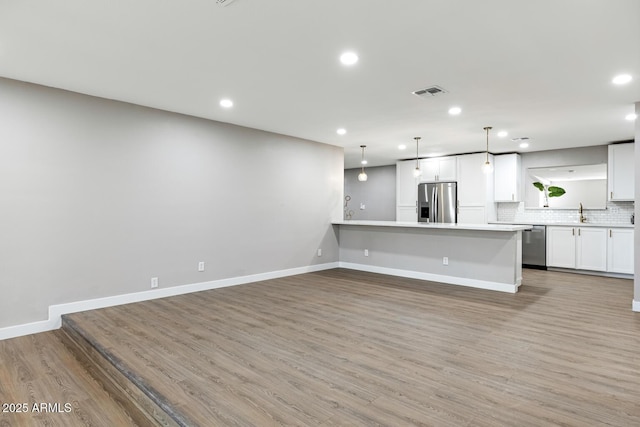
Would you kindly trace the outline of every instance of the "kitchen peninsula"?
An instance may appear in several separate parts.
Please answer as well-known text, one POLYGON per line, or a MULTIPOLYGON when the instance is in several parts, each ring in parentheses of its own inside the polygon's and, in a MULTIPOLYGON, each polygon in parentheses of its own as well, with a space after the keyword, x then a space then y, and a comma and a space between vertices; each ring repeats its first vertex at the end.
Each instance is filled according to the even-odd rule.
POLYGON ((517 292, 522 280, 522 230, 531 229, 529 225, 421 223, 413 222, 344 220, 334 222, 339 242, 339 258, 341 267, 372 272, 513 293, 517 292))

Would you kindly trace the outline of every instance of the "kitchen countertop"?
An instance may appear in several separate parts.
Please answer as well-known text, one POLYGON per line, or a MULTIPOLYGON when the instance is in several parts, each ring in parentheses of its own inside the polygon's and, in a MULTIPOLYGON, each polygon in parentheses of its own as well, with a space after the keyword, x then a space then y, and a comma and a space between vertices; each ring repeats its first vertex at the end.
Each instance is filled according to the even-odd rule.
POLYGON ((524 224, 496 223, 490 224, 469 224, 459 223, 455 224, 449 223, 433 223, 411 222, 385 221, 357 220, 344 220, 331 222, 335 225, 348 225, 365 226, 388 227, 414 228, 427 229, 463 230, 491 231, 506 232, 512 232, 530 229, 532 225, 524 224))
POLYGON ((542 225, 551 226, 586 227, 614 228, 634 228, 634 224, 617 224, 595 223, 591 223, 587 222, 583 223, 577 222, 556 222, 550 221, 520 222, 516 222, 496 221, 489 224, 504 225, 542 225))

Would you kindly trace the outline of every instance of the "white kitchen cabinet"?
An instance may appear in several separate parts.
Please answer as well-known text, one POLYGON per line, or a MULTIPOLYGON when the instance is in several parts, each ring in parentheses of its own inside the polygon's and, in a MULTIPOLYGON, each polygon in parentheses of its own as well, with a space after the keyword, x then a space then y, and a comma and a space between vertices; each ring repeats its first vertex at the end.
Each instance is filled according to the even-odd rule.
MULTIPOLYGON (((458 202, 458 223, 471 223, 482 224, 496 219, 495 206, 493 198, 494 191, 493 186, 493 174, 484 174, 482 167, 486 160, 486 153, 477 153, 475 154, 461 155, 457 157, 458 182, 457 186, 458 202)), ((490 161, 493 161, 491 154, 490 161)))
POLYGON ((596 227, 572 227, 548 226, 546 235, 547 243, 547 265, 551 267, 556 267, 577 269, 599 271, 607 271, 607 229, 596 227))
POLYGON ((448 157, 434 158, 424 159, 420 160, 420 166, 422 173, 420 180, 421 182, 442 181, 455 181, 457 177, 457 162, 455 156, 450 156, 448 157))
POLYGON ((594 228, 583 227, 576 228, 577 232, 576 245, 576 269, 599 271, 607 271, 607 229, 603 228, 594 228))
POLYGON ((415 161, 401 161, 396 163, 396 221, 409 221, 413 222, 417 221, 417 197, 418 179, 414 177, 413 173, 416 164, 415 161))
POLYGON ((634 274, 634 230, 631 228, 612 228, 608 230, 607 260, 607 271, 617 273, 634 274))
POLYGON ((571 227, 566 227, 546 226, 547 266, 553 267, 570 268, 575 268, 576 263, 575 259, 576 247, 575 228, 571 227))
POLYGON ((519 202, 521 199, 520 195, 521 179, 522 174, 521 169, 521 158, 519 154, 506 154, 504 155, 498 155, 494 156, 495 198, 495 202, 519 202))
POLYGON ((396 163, 396 206, 408 206, 417 207, 417 192, 418 180, 412 175, 416 165, 415 161, 401 161, 396 163))
POLYGON ((414 207, 402 206, 396 206, 396 221, 403 222, 417 222, 418 218, 417 213, 417 207, 413 206, 414 207))
POLYGON ((483 173, 482 167, 486 160, 486 155, 483 153, 478 153, 474 154, 464 155, 457 156, 458 166, 458 184, 457 189, 459 206, 484 206, 487 196, 488 179, 491 175, 483 173))
POLYGON ((634 201, 634 143, 622 143, 620 144, 613 144, 608 146, 608 174, 607 172, 608 199, 612 201, 634 201))
POLYGON ((458 215, 457 217, 458 223, 465 224, 485 224, 487 223, 485 207, 481 206, 467 206, 463 207, 458 207, 458 215))

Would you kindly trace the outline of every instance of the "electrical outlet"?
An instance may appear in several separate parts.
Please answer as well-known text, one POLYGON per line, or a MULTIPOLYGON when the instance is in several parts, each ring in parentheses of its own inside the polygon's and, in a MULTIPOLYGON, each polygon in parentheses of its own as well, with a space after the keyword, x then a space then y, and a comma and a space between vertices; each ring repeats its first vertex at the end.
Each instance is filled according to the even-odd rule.
POLYGON ((152 279, 151 277, 151 288, 157 288, 159 285, 159 281, 157 277, 153 277, 152 279))
POLYGON ((199 262, 198 265, 198 271, 201 272, 205 271, 205 262, 199 262))
POLYGON ((317 256, 320 257, 322 256, 322 250, 320 247, 317 251, 317 256))
POLYGON ((367 257, 369 256, 369 252, 368 249, 364 249, 364 256, 367 257))
POLYGON ((360 210, 365 210, 366 208, 365 204, 363 203, 361 203, 360 206, 360 210))
POLYGON ((443 265, 449 265, 449 261, 448 257, 443 257, 443 265))

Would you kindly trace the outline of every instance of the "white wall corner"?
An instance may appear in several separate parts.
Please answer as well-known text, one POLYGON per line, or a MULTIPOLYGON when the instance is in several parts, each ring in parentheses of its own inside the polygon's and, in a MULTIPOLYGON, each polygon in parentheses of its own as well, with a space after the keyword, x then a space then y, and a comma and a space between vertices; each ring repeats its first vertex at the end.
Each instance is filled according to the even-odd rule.
POLYGON ((632 303, 632 311, 636 312, 640 312, 640 300, 636 300, 634 299, 632 303))

